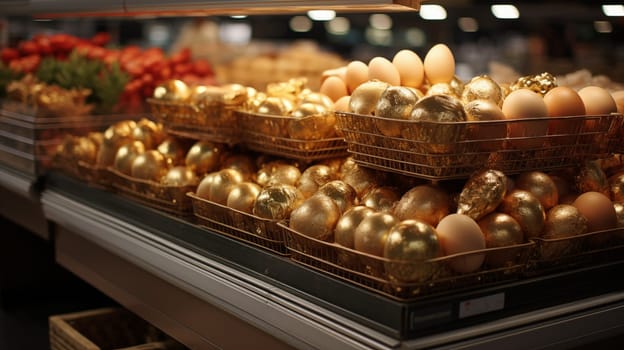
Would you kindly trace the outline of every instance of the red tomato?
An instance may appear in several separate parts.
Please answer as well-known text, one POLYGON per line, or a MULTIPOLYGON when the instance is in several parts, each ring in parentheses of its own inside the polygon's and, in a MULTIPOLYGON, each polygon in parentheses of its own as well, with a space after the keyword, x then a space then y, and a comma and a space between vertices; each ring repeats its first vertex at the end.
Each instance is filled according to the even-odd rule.
POLYGON ((42 35, 38 35, 33 38, 33 42, 35 42, 38 47, 39 51, 42 56, 46 56, 51 55, 53 50, 52 49, 51 43, 49 37, 42 35))
POLYGON ((75 37, 67 34, 57 34, 50 36, 50 43, 54 52, 57 53, 68 53, 72 51, 74 47, 78 44, 79 40, 75 37))
POLYGON ((110 41, 111 40, 111 36, 109 33, 105 32, 100 32, 93 36, 90 40, 90 42, 97 46, 103 46, 107 45, 110 41))
POLYGON ((8 64, 12 61, 17 59, 21 56, 18 50, 14 48, 10 48, 6 47, 8 48, 3 48, 0 53, 1 60, 6 64, 8 64))
POLYGON ((174 65, 185 63, 189 62, 191 59, 191 50, 188 48, 184 48, 178 52, 174 54, 170 57, 170 62, 174 65))
POLYGON ((173 67, 174 75, 178 76, 182 76, 188 74, 192 72, 193 68, 192 64, 188 63, 184 63, 182 64, 178 64, 173 67))
POLYGON ((138 77, 144 74, 144 68, 140 61, 131 61, 125 65, 124 70, 133 77, 138 77))
POLYGON ((32 41, 23 41, 18 44, 18 48, 22 55, 28 55, 37 54, 40 52, 36 43, 32 41))
POLYGON ((160 81, 169 80, 172 76, 172 69, 168 66, 166 66, 160 71, 155 74, 160 78, 160 81))
POLYGON ((208 61, 204 60, 197 60, 193 62, 193 71, 196 75, 201 76, 208 76, 213 74, 212 67, 208 61))
MULTIPOLYGON (((105 58, 108 53, 106 49, 102 47, 97 46, 93 46, 87 51, 87 56, 89 59, 93 59, 102 60, 105 58)), ((110 61, 113 58, 109 58, 110 61)))

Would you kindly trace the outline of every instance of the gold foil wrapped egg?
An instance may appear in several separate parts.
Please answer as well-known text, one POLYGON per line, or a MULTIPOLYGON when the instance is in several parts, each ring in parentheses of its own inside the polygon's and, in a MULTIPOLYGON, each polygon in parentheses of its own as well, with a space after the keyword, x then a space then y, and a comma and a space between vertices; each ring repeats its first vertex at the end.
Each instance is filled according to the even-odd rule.
POLYGON ((132 132, 136 126, 136 122, 131 120, 123 120, 125 121, 120 121, 112 125, 104 131, 104 142, 109 143, 115 147, 120 147, 122 144, 132 140, 132 132))
POLYGON ((556 78, 550 73, 545 72, 540 74, 532 75, 525 76, 518 78, 518 80, 510 85, 510 90, 513 91, 524 88, 529 89, 539 94, 544 95, 553 88, 557 87, 556 78))
POLYGON ((297 207, 303 202, 304 198, 301 192, 296 187, 289 185, 272 185, 262 189, 254 204, 253 214, 262 218, 273 220, 283 220, 288 218, 293 209, 297 207))
POLYGON ((388 83, 376 80, 372 80, 361 84, 352 92, 349 102, 349 108, 351 112, 363 115, 372 115, 376 108, 378 100, 389 85, 388 83))
POLYGON ((483 75, 472 78, 464 87, 461 97, 463 103, 467 104, 475 100, 489 100, 500 108, 502 106, 503 98, 503 92, 498 83, 497 83, 487 75, 483 75))
POLYGON ((208 200, 210 200, 210 189, 217 172, 213 172, 213 173, 206 174, 201 180, 196 190, 196 195, 201 198, 208 200))
POLYGON ((576 190, 580 193, 588 192, 592 191, 599 192, 608 196, 610 196, 610 188, 608 178, 597 162, 593 161, 586 161, 580 168, 577 175, 575 177, 575 182, 576 190))
POLYGON ((153 97, 157 99, 167 100, 172 101, 184 101, 190 98, 192 92, 188 85, 182 81, 175 79, 171 79, 173 80, 168 80, 157 86, 154 90, 153 97))
POLYGON ((255 94, 255 89, 251 88, 251 90, 244 85, 233 83, 235 84, 227 84, 222 86, 223 92, 223 102, 228 105, 242 105, 250 96, 255 94))
POLYGON ((289 137, 293 139, 306 140, 317 140, 330 137, 335 135, 335 130, 336 118, 334 113, 323 106, 319 104, 307 103, 303 103, 293 110, 291 117, 293 118, 288 121, 287 130, 289 137))
MULTIPOLYGON (((493 248, 506 247, 520 244, 524 242, 524 234, 520 225, 514 218, 509 215, 502 213, 491 213, 478 221, 479 226, 484 235, 486 248, 493 248)), ((490 267, 502 267, 514 264, 518 251, 514 249, 506 249, 501 251, 495 251, 487 253, 486 262, 490 267)))
POLYGON ((324 195, 320 194, 316 194, 303 201, 301 205, 293 210, 290 215, 289 227, 295 231, 313 238, 326 241, 333 241, 333 236, 334 228, 340 217, 341 213, 335 201, 324 195))
POLYGON ((72 150, 72 153, 76 160, 84 162, 88 164, 95 164, 97 157, 97 146, 90 138, 86 137, 79 137, 76 142, 72 150))
POLYGON ((185 160, 186 165, 194 170, 199 175, 214 171, 218 168, 221 154, 223 150, 221 145, 208 141, 198 141, 188 150, 185 160))
POLYGON ((237 153, 226 156, 222 163, 222 168, 231 168, 239 171, 243 176, 246 181, 252 180, 255 176, 257 169, 254 160, 251 156, 247 154, 242 154, 237 153))
POLYGON ((372 189, 365 194, 359 203, 373 209, 378 212, 392 212, 394 209, 394 207, 401 198, 401 193, 397 188, 388 186, 380 186, 372 189))
POLYGON ((306 168, 299 179, 297 186, 306 198, 311 196, 323 185, 331 181, 336 179, 337 175, 329 166, 320 164, 316 164, 306 168))
POLYGON ((131 172, 131 176, 140 179, 160 182, 161 178, 166 174, 168 167, 164 156, 156 150, 149 150, 136 156, 132 163, 131 172))
POLYGON ((367 216, 375 212, 373 209, 360 205, 349 208, 340 218, 334 229, 334 242, 348 248, 353 249, 354 247, 354 236, 355 230, 362 220, 367 216))
POLYGON ((442 251, 436 230, 430 225, 422 221, 416 220, 405 220, 397 224, 390 229, 387 235, 383 256, 391 261, 385 262, 385 269, 388 276, 391 281, 407 282, 423 282, 429 280, 432 276, 434 272, 434 265, 426 261, 440 256, 442 251))
POLYGON ((615 203, 614 204, 614 208, 616 213, 617 221, 617 227, 620 228, 624 227, 624 204, 622 203, 617 202, 615 203))
POLYGON ((295 186, 301 176, 301 171, 296 166, 279 161, 272 161, 263 165, 256 173, 256 182, 262 186, 267 186, 275 184, 283 184, 295 186))
POLYGON ((615 202, 619 202, 624 201, 624 172, 620 172, 608 178, 608 180, 610 191, 610 198, 615 202))
POLYGON ((580 212, 577 208, 571 205, 561 204, 550 209, 547 214, 544 231, 544 238, 560 238, 569 237, 586 233, 588 232, 588 220, 580 212))
POLYGON ((332 109, 334 105, 334 101, 331 98, 324 94, 316 92, 308 92, 310 93, 303 94, 299 103, 300 104, 310 103, 323 106, 327 109, 332 109))
POLYGON ((410 120, 423 121, 455 122, 467 120, 462 103, 458 99, 448 95, 434 95, 432 96, 428 96, 418 101, 414 107, 410 115, 410 120))
POLYGON ((507 132, 507 125, 504 123, 505 117, 500 107, 490 100, 481 100, 477 99, 465 104, 466 119, 470 122, 479 122, 483 121, 486 123, 472 123, 468 128, 468 140, 480 140, 479 145, 480 150, 493 152, 502 149, 507 132))
POLYGON ((507 193, 507 177, 500 171, 491 169, 475 173, 466 183, 459 196, 457 213, 467 215, 473 219, 478 220, 482 218, 486 215, 494 211, 503 200, 507 193))
POLYGON ((448 153, 454 149, 457 140, 461 138, 461 133, 464 128, 459 128, 454 125, 444 125, 426 122, 441 122, 445 123, 466 121, 466 115, 462 103, 456 98, 449 95, 432 95, 419 100, 414 106, 410 115, 410 120, 425 122, 415 130, 411 128, 405 128, 402 133, 403 137, 409 139, 414 139, 424 144, 425 151, 436 153, 448 153))
POLYGON ((516 178, 515 185, 517 189, 525 190, 530 192, 538 198, 543 207, 546 211, 558 204, 559 198, 557 186, 550 176, 542 172, 536 171, 532 171, 530 172, 525 172, 521 174, 516 178))
POLYGON ((425 96, 440 95, 447 95, 452 96, 456 98, 459 98, 459 96, 456 92, 454 88, 449 84, 451 83, 437 83, 432 85, 428 88, 426 93, 425 96))
POLYGON ((455 96, 461 97, 462 93, 463 92, 465 87, 465 83, 457 76, 454 76, 452 80, 449 82, 449 86, 451 87, 453 92, 455 96))
POLYGON ((253 112, 257 112, 259 107, 262 103, 268 97, 265 93, 261 92, 258 92, 254 95, 249 97, 246 103, 245 102, 245 107, 248 111, 253 112))
POLYGON ((525 240, 542 236, 544 228, 546 215, 542 206, 538 198, 534 196, 531 192, 515 189, 505 197, 500 207, 501 211, 513 217, 521 226, 525 236, 525 240))
POLYGON ((118 171, 127 175, 131 175, 132 171, 133 162, 136 157, 141 154, 145 152, 145 148, 142 142, 138 141, 134 141, 130 143, 122 146, 118 150, 115 157, 113 166, 118 171))
POLYGON ((361 197, 372 188, 377 186, 378 183, 383 183, 384 179, 382 175, 374 172, 373 170, 358 165, 352 158, 348 158, 341 166, 340 171, 340 176, 342 180, 353 187, 356 191, 358 197, 361 197))
POLYGON ((319 187, 317 194, 321 194, 326 196, 334 201, 337 205, 340 210, 341 214, 353 206, 356 202, 357 196, 355 189, 351 186, 345 182, 340 180, 333 180, 319 187))
POLYGON ((137 122, 135 126, 132 131, 132 136, 133 140, 142 142, 145 145, 146 149, 152 149, 157 147, 165 138, 165 133, 162 127, 162 125, 149 120, 144 118, 137 122))
POLYGON ((193 185, 197 184, 198 180, 195 172, 191 169, 185 166, 175 166, 167 171, 161 181, 163 185, 168 186, 180 187, 193 185))
MULTIPOLYGON (((378 117, 387 119, 408 120, 410 116, 414 104, 418 101, 418 97, 414 94, 410 88, 399 86, 389 86, 381 95, 378 100, 374 113, 378 117)), ((375 123, 379 131, 384 135, 390 137, 397 137, 401 136, 401 132, 405 125, 392 120, 389 121, 381 119, 375 119, 375 123)))
POLYGON ((406 192, 397 203, 394 209, 394 215, 400 220, 417 219, 425 222, 433 226, 437 225, 441 219, 449 214, 451 202, 451 198, 444 190, 437 186, 433 185, 419 185, 406 192))
POLYGON ((215 174, 212 180, 209 191, 209 199, 214 202, 224 205, 226 205, 228 197, 232 188, 236 185, 244 181, 242 174, 238 171, 234 169, 222 169, 215 174))
POLYGON ((268 97, 259 103, 256 112, 260 114, 272 115, 279 116, 286 116, 290 114, 294 108, 293 103, 289 100, 285 98, 271 96, 273 97, 268 97))
MULTIPOLYGON (((104 141, 97 151, 96 164, 100 167, 104 167, 113 166, 114 162, 119 146, 113 142, 104 140, 104 141)), ((126 143, 130 143, 130 141, 126 139, 126 143)))
POLYGON ((227 206, 236 210, 251 214, 253 213, 254 204, 261 190, 260 186, 254 183, 250 182, 241 182, 232 186, 227 197, 226 204, 227 206))
POLYGON ((103 132, 89 132, 87 135, 88 138, 93 142, 96 147, 96 150, 100 148, 104 141, 104 136, 103 132))
POLYGON ((392 215, 387 213, 374 213, 364 217, 360 223, 356 228, 354 234, 354 248, 358 251, 377 256, 383 257, 388 234, 391 228, 400 221, 392 215))
POLYGON ((168 164, 171 166, 183 165, 185 161, 185 157, 187 152, 181 142, 175 138, 171 137, 168 137, 162 141, 156 148, 166 159, 168 164))

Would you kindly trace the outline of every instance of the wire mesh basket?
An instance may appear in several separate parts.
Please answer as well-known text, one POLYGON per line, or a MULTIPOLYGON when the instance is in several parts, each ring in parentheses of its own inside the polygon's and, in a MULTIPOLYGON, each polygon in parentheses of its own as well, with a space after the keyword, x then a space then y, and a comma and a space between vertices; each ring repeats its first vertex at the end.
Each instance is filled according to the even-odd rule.
POLYGON ((284 241, 283 231, 279 229, 275 221, 258 217, 254 215, 231 208, 196 196, 193 192, 188 192, 188 197, 192 199, 192 202, 194 214, 200 224, 216 232, 259 247, 285 257, 289 254, 284 241))
POLYGON ((214 142, 232 145, 238 143, 240 139, 240 131, 239 124, 234 112, 238 105, 219 102, 215 102, 200 108, 192 105, 188 103, 162 100, 151 98, 147 100, 150 108, 152 115, 160 121, 167 130, 169 134, 185 138, 206 140, 214 142))
POLYGON ((319 240, 299 233, 289 228, 283 223, 277 224, 285 232, 286 244, 294 261, 373 291, 401 300, 407 300, 428 295, 476 287, 481 288, 485 285, 504 282, 520 278, 526 267, 535 243, 531 242, 507 247, 493 248, 441 257, 422 261, 397 261, 364 253, 329 242, 319 240), (482 254, 485 262, 477 272, 465 274, 457 274, 449 267, 450 263, 467 259, 482 254))
MULTIPOLYGON (((242 131, 243 138, 242 142, 250 149, 254 151, 261 152, 286 158, 307 162, 344 156, 348 155, 347 146, 343 138, 337 137, 306 139, 297 139, 289 137, 288 131, 289 125, 295 118, 288 116, 267 115, 247 112, 237 111, 242 131)), ((305 118, 315 118, 313 116, 305 118)))
POLYGON ((343 133, 350 152, 356 162, 369 167, 434 180, 468 178, 474 171, 484 168, 496 169, 511 174, 534 170, 544 171, 577 165, 581 161, 603 158, 612 152, 624 120, 622 114, 541 118, 493 121, 453 122, 414 121, 391 119, 336 111, 338 129, 343 133), (545 135, 530 136, 536 128, 543 128, 545 135), (379 131, 384 130, 395 130, 395 136, 386 136, 379 131))
POLYGON ((118 171, 112 167, 108 167, 107 171, 111 188, 123 195, 141 204, 179 216, 192 216, 192 204, 186 193, 195 189, 198 185, 174 186, 165 185, 148 180, 145 180, 132 177, 118 171))
POLYGON ((51 168, 58 170, 67 175, 86 183, 90 186, 102 189, 106 189, 110 188, 110 182, 111 176, 109 176, 108 171, 106 167, 90 164, 81 160, 77 160, 62 154, 56 153, 53 158, 52 164, 51 168))
POLYGON ((592 232, 584 234, 561 238, 533 238, 536 244, 534 254, 531 258, 530 265, 531 267, 530 272, 534 274, 548 273, 559 270, 566 270, 572 268, 586 266, 605 262, 616 261, 624 259, 624 228, 616 228, 607 230, 592 232))

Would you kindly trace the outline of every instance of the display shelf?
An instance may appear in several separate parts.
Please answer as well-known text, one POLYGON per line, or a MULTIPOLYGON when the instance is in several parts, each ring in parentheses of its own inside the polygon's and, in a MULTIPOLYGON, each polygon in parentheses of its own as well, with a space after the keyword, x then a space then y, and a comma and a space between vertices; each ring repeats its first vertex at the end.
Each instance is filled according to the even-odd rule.
MULTIPOLYGON (((109 253, 191 295, 292 346, 299 348, 365 349, 418 348, 439 347, 461 344, 467 348, 476 348, 485 344, 496 346, 535 338, 542 346, 579 344, 579 339, 565 339, 566 332, 591 321, 586 332, 579 332, 585 341, 624 332, 618 321, 624 302, 624 282, 611 278, 624 272, 624 263, 613 263, 539 277, 531 277, 494 286, 432 296, 409 302, 400 302, 375 294, 296 264, 287 259, 225 237, 207 232, 192 224, 141 206, 100 190, 89 188, 59 174, 51 174, 42 199, 46 216, 75 237, 109 253)), ((94 272, 107 270, 108 263, 92 266, 94 272)), ((77 257, 70 265, 79 270, 82 263, 77 257)), ((178 319, 190 316, 179 313, 177 322, 198 326, 178 319)), ((123 290, 127 286, 115 285, 114 290, 123 290)), ((154 308, 158 309, 162 301, 154 301, 154 308)), ((139 311, 148 321, 158 323, 139 311)))
POLYGON ((47 219, 45 219, 39 199, 38 190, 39 183, 38 179, 27 174, 15 170, 0 166, 0 215, 5 217, 26 228, 30 231, 47 240, 49 236, 47 219))

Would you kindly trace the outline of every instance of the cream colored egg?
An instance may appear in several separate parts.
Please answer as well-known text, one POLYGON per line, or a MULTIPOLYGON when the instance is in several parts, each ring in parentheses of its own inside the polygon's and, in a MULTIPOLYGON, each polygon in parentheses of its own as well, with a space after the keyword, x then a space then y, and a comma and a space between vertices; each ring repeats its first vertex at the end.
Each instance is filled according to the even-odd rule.
POLYGON ((528 89, 523 89, 514 90, 507 96, 503 102, 502 110, 506 119, 511 121, 508 125, 508 129, 509 145, 515 149, 519 149, 542 148, 544 141, 541 137, 546 135, 548 131, 547 109, 543 99, 540 95, 528 89), (531 118, 543 119, 544 120, 527 121, 521 120, 531 118), (530 139, 517 139, 526 137, 530 139))
POLYGON ((444 44, 437 44, 430 49, 425 57, 423 64, 425 77, 431 85, 439 83, 448 83, 452 81, 455 73, 455 61, 452 51, 444 44))
POLYGON ((395 66, 387 59, 383 57, 375 57, 368 63, 368 79, 371 80, 376 79, 387 83, 395 86, 400 85, 400 81, 401 83, 399 72, 395 66))
POLYGON ((418 88, 422 85, 424 78, 424 69, 422 60, 416 53, 409 49, 405 49, 396 53, 392 61, 393 64, 399 72, 400 80, 400 85, 409 87, 418 88))
POLYGON ((581 89, 578 93, 582 100, 585 106, 586 114, 591 115, 608 114, 617 112, 617 106, 615 100, 607 90, 597 86, 588 86, 581 89))
POLYGON ((347 95, 340 98, 335 102, 333 107, 334 111, 341 112, 348 112, 349 110, 349 106, 350 96, 347 95))
POLYGON ((613 92, 611 94, 617 106, 617 108, 619 113, 624 114, 624 90, 621 90, 613 92))
POLYGON ((323 82, 320 88, 320 92, 325 95, 329 97, 334 101, 336 101, 342 97, 347 95, 347 87, 344 81, 340 78, 336 76, 330 76, 323 82))
POLYGON ((347 65, 345 77, 345 81, 349 92, 353 92, 358 86, 365 82, 369 80, 369 69, 367 64, 361 61, 352 61, 347 65))

